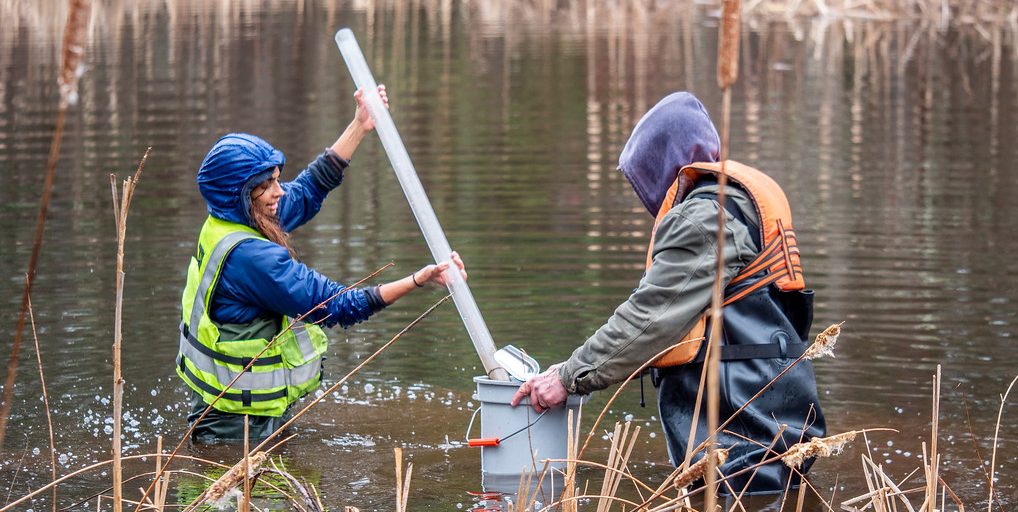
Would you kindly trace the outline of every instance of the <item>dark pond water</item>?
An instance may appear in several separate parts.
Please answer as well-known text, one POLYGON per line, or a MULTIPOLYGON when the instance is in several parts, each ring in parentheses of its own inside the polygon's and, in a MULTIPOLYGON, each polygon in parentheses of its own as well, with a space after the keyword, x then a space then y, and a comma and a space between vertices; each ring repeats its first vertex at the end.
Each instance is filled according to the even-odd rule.
MULTIPOLYGON (((172 444, 184 434, 184 390, 172 370, 185 265, 206 212, 193 180, 200 159, 219 135, 232 130, 258 133, 287 154, 290 177, 339 135, 353 113, 353 86, 331 37, 342 26, 354 28, 379 81, 388 84, 396 121, 450 241, 468 263, 473 291, 496 342, 524 347, 546 366, 567 357, 623 301, 640 277, 651 220, 615 167, 619 152, 637 118, 667 92, 693 90, 720 120, 720 96, 715 84, 716 20, 710 9, 687 2, 649 8, 638 2, 370 2, 127 1, 100 2, 93 17, 80 103, 69 118, 33 299, 63 474, 109 456, 115 245, 108 173, 127 176, 148 145, 153 149, 131 210, 128 231, 124 327, 126 452, 151 454, 158 434, 172 444)), ((732 156, 766 170, 783 185, 792 204, 809 285, 818 292, 815 330, 846 320, 836 358, 817 362, 818 384, 832 432, 875 426, 900 430, 871 435, 871 454, 900 480, 919 467, 931 425, 932 375, 943 364, 940 444, 944 478, 970 507, 985 506, 993 432, 1001 396, 1015 374, 1018 226, 1018 66, 1014 32, 992 27, 957 27, 943 33, 918 23, 771 22, 754 18, 744 29, 742 73, 733 93, 732 156)), ((410 502, 414 509, 472 508, 481 485, 479 454, 460 442, 473 407, 471 378, 481 370, 452 304, 437 311, 309 415, 282 451, 288 469, 318 487, 331 508, 392 509, 393 447, 402 446, 414 465, 410 502)), ((13 333, 55 114, 63 2, 0 2, 0 193, 0 289, 5 333, 13 333)), ((382 279, 396 279, 427 262, 427 249, 377 140, 371 138, 359 151, 344 183, 313 222, 293 235, 304 261, 340 281, 353 282, 391 260, 397 264, 382 279)), ((0 484, 14 498, 49 481, 46 425, 32 348, 22 352, 10 429, 0 460, 0 484)), ((326 379, 335 382, 441 295, 437 292, 413 295, 366 323, 333 334, 326 379)), ((636 476, 655 484, 670 471, 654 407, 641 408, 636 385, 612 406, 604 427, 629 418, 644 429, 632 459, 636 476)), ((864 493, 860 439, 839 458, 819 461, 812 474, 816 488, 837 502, 864 493)), ((1000 498, 1009 508, 1015 501, 1018 452, 1013 407, 1005 407, 997 458, 1000 498)), ((64 506, 106 488, 110 476, 96 472, 60 489, 64 506)), ((238 448, 188 449, 189 454, 234 462, 238 448)), ((609 398, 602 392, 584 410, 587 427, 609 398)), ((192 494, 198 480, 179 480, 174 492, 192 494)), ((604 461, 604 440, 589 458, 604 461)), ((5 334, 0 350, 6 361, 11 335, 5 334)))

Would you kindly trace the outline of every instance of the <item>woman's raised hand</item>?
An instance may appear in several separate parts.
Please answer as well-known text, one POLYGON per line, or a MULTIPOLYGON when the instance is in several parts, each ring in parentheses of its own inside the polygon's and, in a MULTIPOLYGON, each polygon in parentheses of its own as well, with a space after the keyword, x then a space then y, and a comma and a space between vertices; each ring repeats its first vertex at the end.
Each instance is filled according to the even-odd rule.
MULTIPOLYGON (((363 90, 358 90, 354 95, 357 102, 357 106, 355 114, 355 121, 366 131, 372 131, 375 127, 375 121, 371 116, 366 106, 363 94, 363 90)), ((383 103, 388 110, 389 102, 384 83, 383 85, 378 85, 378 91, 383 103)))
MULTIPOLYGON (((449 262, 443 262, 439 264, 427 265, 414 274, 414 280, 416 284, 422 285, 429 282, 433 282, 442 286, 448 286, 449 283, 444 272, 449 268, 449 262)), ((457 252, 453 251, 451 254, 452 262, 456 264, 463 280, 467 281, 467 275, 464 264, 457 252)))

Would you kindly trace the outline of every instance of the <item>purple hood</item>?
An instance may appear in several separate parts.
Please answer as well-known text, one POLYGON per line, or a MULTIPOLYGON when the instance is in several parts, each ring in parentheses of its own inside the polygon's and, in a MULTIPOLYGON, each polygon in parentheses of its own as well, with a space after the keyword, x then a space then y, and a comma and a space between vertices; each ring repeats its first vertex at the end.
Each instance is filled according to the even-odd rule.
POLYGON ((620 156, 618 167, 630 182, 638 196, 653 217, 657 215, 668 189, 674 182, 681 168, 694 162, 716 162, 719 157, 720 142, 718 134, 704 106, 692 93, 678 92, 667 96, 647 112, 636 125, 620 156))

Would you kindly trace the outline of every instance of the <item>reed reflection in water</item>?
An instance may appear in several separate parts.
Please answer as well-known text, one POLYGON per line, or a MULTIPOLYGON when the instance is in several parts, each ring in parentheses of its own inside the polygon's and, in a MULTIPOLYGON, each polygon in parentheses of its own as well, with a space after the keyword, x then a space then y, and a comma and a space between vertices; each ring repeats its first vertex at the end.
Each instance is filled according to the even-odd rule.
MULTIPOLYGON (((666 93, 683 88, 695 92, 717 117, 721 101, 715 85, 716 21, 711 7, 694 3, 462 1, 250 2, 97 2, 78 110, 71 117, 33 300, 63 458, 62 474, 106 454, 114 251, 107 173, 132 169, 146 146, 155 146, 132 209, 125 298, 125 363, 128 452, 151 451, 156 433, 177 439, 183 432, 183 390, 172 371, 183 266, 205 213, 193 180, 196 167, 217 136, 233 129, 258 133, 287 153, 289 177, 339 133, 352 113, 351 86, 331 37, 340 26, 354 28, 376 75, 394 94, 394 116, 449 238, 470 265, 472 288, 498 344, 523 346, 546 365, 563 359, 623 301, 640 277, 651 220, 614 166, 619 152, 638 117, 666 93)), ((838 358, 817 365, 831 431, 891 425, 904 433, 877 439, 883 459, 903 477, 916 465, 929 429, 929 382, 935 363, 945 364, 941 429, 946 452, 944 477, 969 505, 986 498, 981 477, 999 398, 1014 372, 1007 359, 1015 321, 1015 182, 1018 58, 1014 26, 1005 18, 940 20, 784 19, 762 2, 746 19, 741 77, 733 93, 732 156, 770 172, 792 200, 808 280, 818 293, 816 328, 847 319, 838 358)), ((479 366, 454 311, 437 314, 312 416, 286 450, 289 469, 314 481, 333 502, 368 508, 390 502, 391 446, 405 445, 415 464, 413 504, 432 509, 470 501, 461 491, 479 487, 477 454, 457 444, 473 406, 470 380, 479 366)), ((15 315, 55 109, 57 58, 63 2, 0 2, 0 163, 10 183, 0 190, 0 224, 11 242, 0 245, 8 317, 15 315)), ((333 278, 349 283, 394 259, 393 279, 426 262, 426 249, 378 145, 362 146, 346 180, 312 223, 294 234, 303 259, 333 278)), ((27 371, 20 373, 12 422, 23 428, 3 450, 0 482, 18 481, 14 493, 47 481, 45 426, 36 382, 27 371)), ((430 303, 420 296, 334 337, 326 378, 350 368, 430 303)), ((636 385, 612 409, 618 420, 632 415, 645 431, 632 471, 651 482, 668 468, 654 407, 639 409, 636 385)), ((852 451, 816 465, 817 488, 850 493, 865 487, 852 451)), ((107 482, 97 474, 60 494, 84 497, 107 482)), ((1004 443, 999 474, 1014 475, 1016 454, 1004 443)), ((232 448, 194 449, 215 458, 236 458, 232 448)), ((586 408, 598 413, 603 395, 586 408)))

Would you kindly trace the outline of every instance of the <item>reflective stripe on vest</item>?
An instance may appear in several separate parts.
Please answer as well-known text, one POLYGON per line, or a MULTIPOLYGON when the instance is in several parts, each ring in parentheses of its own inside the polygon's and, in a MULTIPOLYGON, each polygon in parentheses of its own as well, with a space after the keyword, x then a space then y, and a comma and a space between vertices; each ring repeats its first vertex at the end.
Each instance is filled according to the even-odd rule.
MULTIPOLYGON (((216 245, 208 259, 197 290, 188 325, 193 326, 199 326, 201 318, 205 313, 205 303, 211 287, 217 276, 223 261, 236 245, 242 241, 258 237, 248 233, 237 231, 224 236, 216 245)), ((295 336, 302 355, 303 361, 309 361, 318 356, 309 334, 303 322, 299 321, 293 323, 291 330, 295 336)), ((231 381, 219 381, 225 385, 231 381)))
MULTIPOLYGON (((729 180, 739 185, 749 196, 756 210, 760 227, 759 239, 762 246, 758 255, 731 280, 726 288, 724 307, 742 299, 752 293, 773 284, 783 291, 803 290, 805 284, 788 202, 779 185, 770 177, 758 170, 737 162, 729 160, 724 162, 694 163, 682 168, 675 181, 669 189, 658 213, 652 231, 646 259, 646 269, 651 267, 656 233, 660 223, 672 208, 683 201, 701 176, 726 174, 729 180), (745 282, 744 286, 735 286, 745 282)), ((658 359, 653 365, 660 368, 695 362, 698 357, 702 360, 701 344, 706 333, 708 313, 704 313, 673 349, 658 359)), ((762 350, 756 355, 736 355, 742 347, 731 347, 731 355, 722 360, 769 358, 769 354, 786 355, 785 347, 762 350)))
MULTIPOLYGON (((215 375, 217 381, 224 387, 240 375, 232 387, 236 389, 268 389, 290 385, 301 386, 319 377, 320 365, 306 364, 291 369, 281 368, 269 371, 248 371, 241 373, 232 371, 226 366, 215 364, 214 360, 245 367, 251 362, 251 358, 238 358, 217 353, 209 349, 188 333, 185 326, 181 325, 179 355, 187 359, 198 369, 206 373, 215 375)), ((252 367, 279 365, 282 361, 280 356, 256 359, 252 367)))
POLYGON ((177 370, 178 375, 208 403, 214 403, 213 407, 224 412, 270 416, 281 416, 292 403, 318 386, 320 382, 322 357, 327 345, 326 337, 320 326, 294 321, 283 315, 281 326, 274 339, 234 340, 220 340, 218 326, 208 317, 207 309, 225 260, 236 245, 248 239, 264 239, 249 228, 210 217, 203 228, 199 243, 199 258, 211 244, 215 244, 200 263, 196 258, 192 260, 182 302, 184 308, 190 307, 190 312, 182 315, 188 322, 181 321, 177 370))

